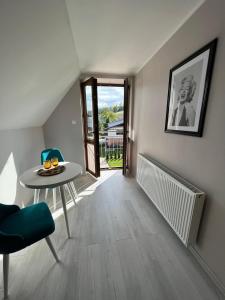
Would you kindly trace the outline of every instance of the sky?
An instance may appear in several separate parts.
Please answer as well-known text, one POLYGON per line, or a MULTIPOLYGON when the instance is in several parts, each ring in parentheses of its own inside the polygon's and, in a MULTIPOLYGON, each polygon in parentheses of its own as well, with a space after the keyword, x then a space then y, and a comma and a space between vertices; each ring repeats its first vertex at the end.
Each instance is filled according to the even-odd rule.
POLYGON ((105 107, 110 106, 116 105, 123 104, 124 98, 124 88, 122 87, 116 87, 102 86, 98 86, 98 107, 101 108, 105 107))
MULTIPOLYGON (((98 108, 111 107, 115 105, 123 104, 124 98, 124 87, 118 87, 102 86, 98 86, 98 108)), ((92 111, 92 101, 91 94, 92 94, 91 90, 91 86, 86 86, 86 95, 87 107, 87 111, 92 111)))

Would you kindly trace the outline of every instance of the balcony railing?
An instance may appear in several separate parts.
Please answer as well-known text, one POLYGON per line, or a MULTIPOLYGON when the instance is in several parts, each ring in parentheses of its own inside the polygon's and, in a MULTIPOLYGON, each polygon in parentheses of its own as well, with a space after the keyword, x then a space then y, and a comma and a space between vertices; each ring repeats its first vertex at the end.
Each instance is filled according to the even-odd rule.
POLYGON ((101 132, 100 135, 99 139, 100 155, 100 167, 103 168, 121 168, 123 164, 123 135, 108 135, 108 132, 101 132))

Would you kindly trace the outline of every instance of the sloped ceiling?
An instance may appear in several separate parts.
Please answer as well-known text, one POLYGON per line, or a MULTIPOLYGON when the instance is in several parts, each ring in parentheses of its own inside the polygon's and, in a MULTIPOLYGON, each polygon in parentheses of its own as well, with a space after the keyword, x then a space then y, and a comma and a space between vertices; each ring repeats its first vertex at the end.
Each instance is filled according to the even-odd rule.
POLYGON ((65 3, 63 0, 1 0, 0 3, 0 129, 6 129, 21 128, 35 126, 40 126, 44 123, 80 73, 77 58, 65 3))
POLYGON ((42 126, 74 82, 81 72, 86 73, 135 74, 145 63, 195 10, 204 0, 88 0, 0 0, 0 129, 9 129, 42 126))
POLYGON ((136 73, 144 64, 149 58, 153 56, 156 52, 187 19, 204 1, 202 0, 66 0, 67 7, 80 65, 82 72, 109 73, 125 74, 136 73))

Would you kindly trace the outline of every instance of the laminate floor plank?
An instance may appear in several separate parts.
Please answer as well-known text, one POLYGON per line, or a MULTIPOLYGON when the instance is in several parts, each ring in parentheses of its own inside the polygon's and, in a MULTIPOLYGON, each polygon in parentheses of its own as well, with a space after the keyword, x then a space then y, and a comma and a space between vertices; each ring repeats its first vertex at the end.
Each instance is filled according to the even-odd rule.
MULTIPOLYGON (((55 219, 56 231, 50 236, 61 263, 56 263, 45 241, 43 240, 17 253, 10 255, 9 290, 10 300, 151 300, 219 300, 224 299, 200 267, 191 254, 182 244, 152 203, 136 183, 134 178, 126 178, 121 175, 121 171, 103 172, 103 176, 97 181, 90 176, 83 176, 75 181, 79 194, 76 207, 66 192, 69 223, 71 232, 71 239, 67 238, 65 222, 59 193, 57 190, 57 204, 56 209, 53 208, 52 195, 51 191, 47 201, 55 219)), ((0 298, 3 297, 2 272, 0 278, 0 298)))

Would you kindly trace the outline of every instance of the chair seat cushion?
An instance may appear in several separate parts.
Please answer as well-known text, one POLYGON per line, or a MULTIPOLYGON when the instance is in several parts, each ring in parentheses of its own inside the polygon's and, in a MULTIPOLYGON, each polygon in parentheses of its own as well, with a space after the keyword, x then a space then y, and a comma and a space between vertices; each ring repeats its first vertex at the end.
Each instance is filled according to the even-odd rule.
POLYGON ((29 206, 18 211, 14 213, 5 219, 0 224, 0 230, 6 234, 10 234, 17 235, 22 237, 24 241, 24 247, 28 246, 46 237, 52 233, 55 229, 55 225, 52 216, 48 207, 45 202, 42 202, 37 204, 29 206))

